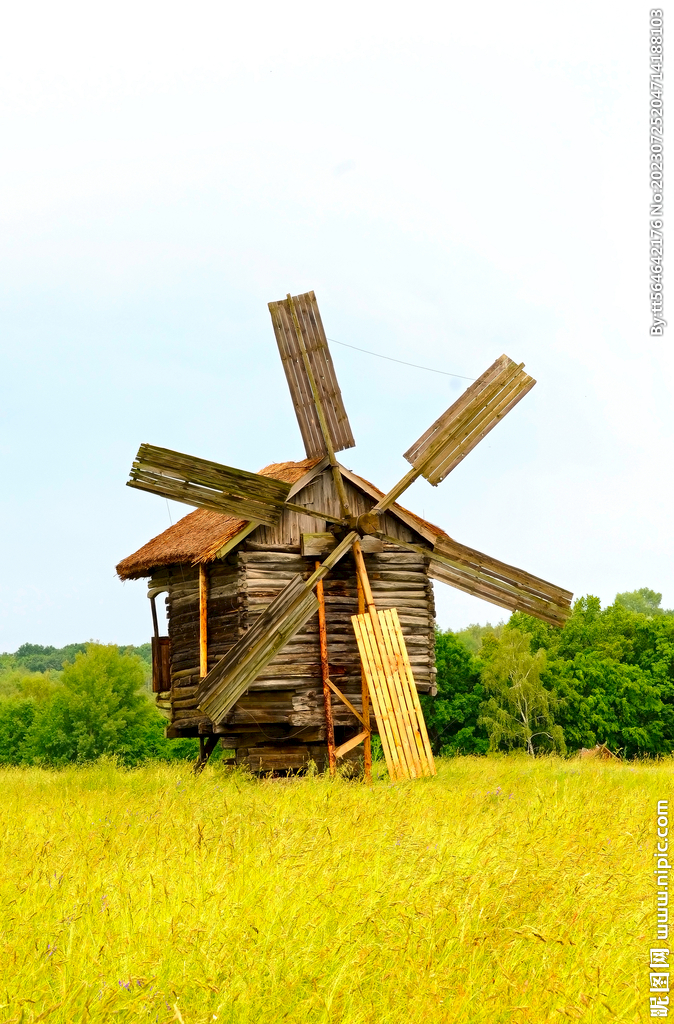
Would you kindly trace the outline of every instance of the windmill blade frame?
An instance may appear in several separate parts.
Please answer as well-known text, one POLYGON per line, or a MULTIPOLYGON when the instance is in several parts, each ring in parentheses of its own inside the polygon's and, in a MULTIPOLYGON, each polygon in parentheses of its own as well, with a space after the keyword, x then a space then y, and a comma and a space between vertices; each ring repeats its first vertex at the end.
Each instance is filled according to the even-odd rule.
POLYGON ((571 613, 572 593, 531 574, 448 538, 437 542, 433 550, 377 532, 376 536, 385 541, 423 554, 430 559, 429 573, 434 579, 512 611, 521 611, 556 626, 563 626, 571 613))
POLYGON ((537 382, 523 371, 524 364, 517 364, 505 354, 497 359, 428 429, 403 456, 434 486, 441 482, 459 463, 534 386, 537 382))
POLYGON ((504 353, 445 411, 405 453, 404 457, 414 467, 373 507, 372 512, 386 511, 419 476, 423 476, 436 487, 496 425, 535 385, 536 381, 523 371, 524 364, 517 364, 504 353))
POLYGON ((292 485, 267 476, 238 469, 185 454, 142 443, 131 469, 128 486, 196 507, 203 508, 272 526, 276 523, 284 509, 339 524, 342 520, 320 510, 310 509, 286 500, 292 485))
POLYGON ((317 390, 318 404, 322 407, 333 453, 354 447, 355 443, 344 405, 314 291, 268 303, 275 335, 299 426, 308 459, 329 454, 312 385, 311 376, 317 390))

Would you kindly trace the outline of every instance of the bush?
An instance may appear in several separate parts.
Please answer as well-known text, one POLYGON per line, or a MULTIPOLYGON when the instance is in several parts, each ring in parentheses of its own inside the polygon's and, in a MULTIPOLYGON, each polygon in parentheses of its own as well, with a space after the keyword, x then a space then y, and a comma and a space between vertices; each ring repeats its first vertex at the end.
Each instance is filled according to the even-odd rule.
POLYGON ((25 759, 25 740, 34 720, 36 707, 35 701, 29 698, 15 697, 0 700, 0 765, 14 765, 24 763, 25 759))
POLYGON ((480 680, 480 662, 454 632, 436 630, 436 684, 439 692, 435 698, 421 696, 421 702, 433 751, 440 755, 485 753, 490 745, 486 733, 477 723, 480 706, 484 698, 484 692, 480 680))

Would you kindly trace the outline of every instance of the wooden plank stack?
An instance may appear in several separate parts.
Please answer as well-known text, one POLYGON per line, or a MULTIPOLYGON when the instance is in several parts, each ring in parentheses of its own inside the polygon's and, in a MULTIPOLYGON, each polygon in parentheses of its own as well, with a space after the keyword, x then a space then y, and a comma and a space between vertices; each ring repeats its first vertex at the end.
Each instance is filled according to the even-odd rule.
POLYGON ((411 667, 396 608, 378 613, 374 623, 369 612, 354 616, 352 620, 389 773, 393 781, 400 779, 411 779, 435 774, 434 761, 411 667))

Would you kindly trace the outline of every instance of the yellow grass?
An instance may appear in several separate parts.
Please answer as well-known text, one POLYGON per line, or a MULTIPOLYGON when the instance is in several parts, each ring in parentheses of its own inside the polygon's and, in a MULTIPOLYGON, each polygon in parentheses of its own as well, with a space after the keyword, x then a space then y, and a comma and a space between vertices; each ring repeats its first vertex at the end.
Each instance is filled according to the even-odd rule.
POLYGON ((438 777, 409 784, 331 782, 322 778, 259 782, 214 766, 195 779, 186 766, 152 766, 125 772, 108 763, 60 772, 12 769, 0 771, 0 1022, 182 1021, 186 1024, 264 1022, 358 1024, 461 1022, 633 1021, 648 1020, 648 949, 654 942, 653 852, 656 800, 669 797, 673 767, 514 758, 440 760, 438 777))

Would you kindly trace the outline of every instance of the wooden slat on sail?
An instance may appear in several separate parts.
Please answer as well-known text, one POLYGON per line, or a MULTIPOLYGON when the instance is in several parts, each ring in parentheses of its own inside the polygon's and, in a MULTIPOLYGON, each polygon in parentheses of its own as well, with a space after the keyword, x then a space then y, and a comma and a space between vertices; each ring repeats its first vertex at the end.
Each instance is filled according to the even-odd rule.
POLYGON ((417 778, 435 774, 434 761, 403 636, 396 609, 377 612, 381 638, 377 637, 370 613, 351 616, 389 774, 392 779, 417 778))
POLYGON ((213 510, 270 525, 278 521, 291 485, 274 479, 143 443, 133 464, 127 485, 194 506, 213 510))
POLYGON ((524 396, 537 382, 523 371, 523 364, 515 364, 507 355, 501 355, 481 377, 468 387, 461 397, 411 446, 404 456, 431 484, 438 485, 478 443, 524 396))
POLYGON ((512 611, 521 611, 558 626, 563 625, 571 613, 572 593, 516 568, 452 540, 439 540, 430 554, 429 576, 512 611))
POLYGON ((433 549, 382 533, 377 531, 376 536, 388 543, 419 553, 430 560, 428 573, 433 578, 512 611, 519 610, 560 627, 567 620, 571 612, 572 593, 566 590, 464 545, 448 537, 439 538, 433 549))
MULTIPOLYGON (((304 344, 320 397, 334 451, 352 448, 355 444, 337 380, 315 296, 313 291, 292 297, 304 344)), ((327 453, 309 381, 288 300, 268 303, 275 334, 308 459, 322 457, 327 453)))

